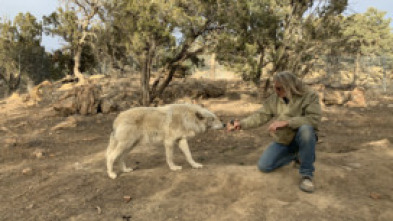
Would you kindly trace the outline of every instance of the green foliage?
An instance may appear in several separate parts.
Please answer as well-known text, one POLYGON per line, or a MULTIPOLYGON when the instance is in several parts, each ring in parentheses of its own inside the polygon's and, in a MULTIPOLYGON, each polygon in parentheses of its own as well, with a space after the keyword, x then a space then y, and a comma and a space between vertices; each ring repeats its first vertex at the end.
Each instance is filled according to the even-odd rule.
POLYGON ((95 64, 96 61, 93 57, 92 52, 85 51, 90 47, 94 47, 94 41, 95 37, 93 29, 95 23, 99 23, 101 21, 96 17, 101 11, 102 8, 101 1, 95 0, 64 0, 64 8, 60 7, 57 11, 48 16, 44 16, 43 21, 44 19, 45 30, 47 34, 57 35, 61 37, 68 43, 68 47, 65 47, 64 50, 69 50, 73 56, 74 64, 73 72, 78 77, 80 81, 83 81, 83 77, 80 72, 82 71, 86 71, 86 68, 92 68, 95 64), (87 57, 82 57, 85 55, 90 55, 87 57), (82 62, 86 62, 83 65, 82 62))
POLYGON ((219 35, 219 39, 217 49, 217 59, 224 63, 236 71, 242 74, 244 79, 259 79, 261 74, 261 70, 267 63, 265 62, 267 54, 268 47, 272 46, 277 37, 281 38, 283 36, 279 31, 280 20, 278 15, 274 14, 271 5, 271 1, 266 0, 264 1, 236 1, 228 8, 236 8, 239 10, 234 10, 227 18, 228 18, 226 31, 219 35))
POLYGON ((350 53, 358 53, 362 55, 366 55, 377 56, 390 54, 391 56, 393 47, 392 42, 393 38, 390 25, 391 19, 385 19, 386 12, 381 12, 374 8, 370 8, 363 14, 356 14, 349 16, 345 18, 342 24, 342 28, 343 36, 347 39, 346 51, 350 53))
POLYGON ((9 91, 11 92, 17 89, 21 78, 27 78, 32 80, 36 83, 40 82, 46 79, 50 78, 50 65, 51 67, 50 59, 43 46, 41 46, 42 34, 42 25, 38 22, 34 16, 29 13, 24 14, 20 13, 12 21, 6 20, 0 23, 0 70, 1 68, 0 77, 8 83, 9 91))
POLYGON ((80 36, 80 30, 78 30, 78 18, 75 11, 66 11, 62 8, 58 8, 56 12, 54 12, 48 16, 43 16, 43 23, 45 28, 45 32, 47 35, 58 36, 62 38, 65 42, 69 43, 69 47, 72 48, 76 47, 76 45, 80 36))
POLYGON ((135 63, 134 66, 142 72, 143 84, 145 93, 149 90, 147 87, 151 69, 153 65, 161 70, 159 76, 150 90, 152 93, 151 99, 160 94, 171 80, 175 72, 185 72, 194 65, 201 65, 201 60, 197 57, 210 47, 214 41, 212 33, 216 30, 220 28, 218 20, 220 19, 219 12, 224 13, 218 10, 218 3, 227 1, 174 0, 136 1, 116 0, 111 3, 107 10, 111 23, 114 27, 115 33, 120 35, 118 44, 126 48, 127 53, 135 63))
POLYGON ((56 80, 58 80, 62 78, 70 73, 72 73, 73 66, 73 61, 71 53, 63 52, 61 50, 57 50, 50 55, 51 67, 51 79, 56 80))
POLYGON ((283 70, 291 70, 299 74, 303 74, 307 73, 312 65, 316 54, 324 53, 323 50, 329 47, 329 40, 339 32, 333 32, 336 25, 334 18, 341 14, 347 4, 346 0, 331 1, 315 5, 313 0, 300 1, 278 0, 244 0, 240 1, 232 1, 229 8, 236 8, 237 10, 230 11, 226 21, 228 25, 227 31, 220 36, 220 41, 217 48, 218 55, 217 58, 223 63, 232 67, 246 79, 252 79, 257 84, 264 70, 269 74, 283 70))

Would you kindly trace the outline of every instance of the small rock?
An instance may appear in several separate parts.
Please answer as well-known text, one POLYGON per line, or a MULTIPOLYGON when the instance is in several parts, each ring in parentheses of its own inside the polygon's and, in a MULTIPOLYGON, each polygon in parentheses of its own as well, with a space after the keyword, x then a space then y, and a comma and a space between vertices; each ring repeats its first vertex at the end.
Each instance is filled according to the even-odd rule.
POLYGON ((71 116, 72 117, 69 117, 64 121, 51 128, 51 132, 52 131, 68 128, 73 128, 77 126, 77 120, 76 118, 71 116))
POLYGON ((83 169, 83 165, 81 163, 77 162, 74 164, 74 169, 77 170, 82 170, 83 169))
POLYGON ((22 170, 22 174, 24 175, 28 175, 32 174, 32 168, 26 168, 22 170))
POLYGON ((127 203, 131 201, 132 197, 127 195, 122 197, 124 198, 123 199, 125 203, 127 203))
POLYGON ((103 212, 102 211, 100 207, 98 206, 96 206, 97 212, 99 215, 103 212))
POLYGON ((4 127, 0 127, 0 131, 2 131, 9 134, 13 136, 18 136, 18 135, 6 127, 2 126, 4 127))
POLYGON ((387 107, 389 108, 393 108, 393 104, 388 104, 387 107))
POLYGON ((370 107, 374 107, 378 106, 379 102, 377 101, 369 101, 368 104, 370 107))
POLYGON ((342 168, 348 171, 352 171, 352 168, 347 166, 342 166, 342 168))
POLYGON ((34 156, 39 159, 40 158, 41 158, 47 155, 45 151, 46 150, 40 149, 36 149, 33 153, 34 156))
POLYGON ((34 206, 34 204, 31 204, 27 206, 26 209, 32 209, 34 206))
POLYGON ((352 168, 357 169, 361 167, 361 164, 359 163, 349 163, 346 165, 352 168))
POLYGON ((370 194, 370 198, 377 200, 377 199, 381 199, 381 194, 375 192, 371 192, 370 194))
POLYGON ((15 146, 17 143, 17 139, 15 138, 5 138, 3 141, 4 143, 11 146, 15 146))

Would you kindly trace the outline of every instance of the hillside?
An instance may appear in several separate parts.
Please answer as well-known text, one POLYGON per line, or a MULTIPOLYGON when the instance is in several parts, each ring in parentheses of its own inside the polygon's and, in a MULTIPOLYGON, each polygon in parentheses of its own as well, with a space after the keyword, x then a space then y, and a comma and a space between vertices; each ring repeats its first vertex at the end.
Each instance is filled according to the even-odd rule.
MULTIPOLYGON (((190 148, 195 160, 205 165, 199 170, 191 169, 180 151, 175 150, 175 162, 183 166, 183 171, 171 172, 165 163, 164 147, 142 147, 132 151, 127 161, 136 171, 120 175, 117 180, 107 178, 104 155, 113 121, 119 111, 106 114, 61 116, 46 104, 28 105, 17 98, 0 101, 0 183, 0 220, 140 220, 144 221, 159 220, 182 220, 186 221, 225 220, 261 221, 292 220, 373 220, 386 221, 393 220, 393 100, 392 96, 372 94, 367 97, 369 105, 363 108, 352 108, 340 106, 327 106, 323 108, 323 120, 320 130, 320 140, 317 146, 317 155, 315 179, 316 192, 310 195, 298 189, 299 176, 297 170, 290 165, 268 174, 259 172, 256 165, 258 158, 271 140, 265 127, 237 132, 213 131, 201 135, 190 141, 190 148)), ((252 90, 240 82, 225 83, 225 95, 218 97, 197 100, 226 121, 233 118, 242 118, 260 107, 258 98, 252 90)))

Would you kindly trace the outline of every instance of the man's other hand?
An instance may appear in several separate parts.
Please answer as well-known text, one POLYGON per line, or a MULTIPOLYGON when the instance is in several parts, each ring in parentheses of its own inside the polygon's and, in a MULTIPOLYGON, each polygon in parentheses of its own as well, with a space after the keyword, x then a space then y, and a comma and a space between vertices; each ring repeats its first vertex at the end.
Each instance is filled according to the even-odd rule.
POLYGON ((288 121, 275 121, 273 122, 269 125, 268 131, 269 130, 271 132, 276 132, 277 129, 286 127, 290 124, 289 123, 288 121))

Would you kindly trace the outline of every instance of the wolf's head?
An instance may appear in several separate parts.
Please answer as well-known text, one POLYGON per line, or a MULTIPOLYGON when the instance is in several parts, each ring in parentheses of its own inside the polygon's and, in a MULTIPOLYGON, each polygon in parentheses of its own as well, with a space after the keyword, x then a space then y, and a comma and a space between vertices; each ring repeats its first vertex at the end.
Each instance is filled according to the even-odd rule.
POLYGON ((223 124, 217 116, 211 112, 206 109, 202 108, 199 110, 198 110, 195 114, 198 120, 204 122, 206 126, 206 129, 212 129, 216 130, 221 129, 224 127, 223 124))

